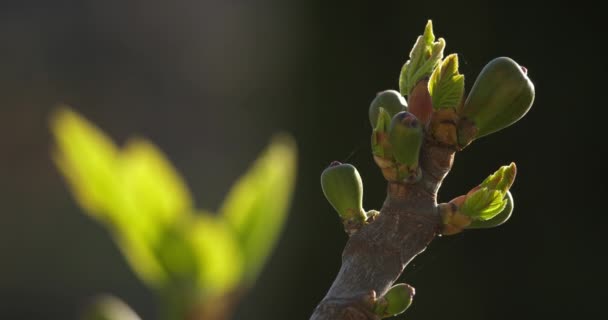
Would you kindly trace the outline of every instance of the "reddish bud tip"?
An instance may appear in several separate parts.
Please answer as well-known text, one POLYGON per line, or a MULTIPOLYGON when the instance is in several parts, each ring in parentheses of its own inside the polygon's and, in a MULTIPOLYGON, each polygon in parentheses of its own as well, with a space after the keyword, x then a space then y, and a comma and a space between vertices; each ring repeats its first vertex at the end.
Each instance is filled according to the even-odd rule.
POLYGON ((332 161, 328 167, 333 167, 341 165, 342 163, 338 161, 332 161))
POLYGON ((428 88, 428 80, 425 79, 418 82, 414 88, 409 96, 408 101, 409 107, 408 111, 415 115, 418 119, 418 120, 424 124, 428 122, 433 112, 432 100, 428 88))

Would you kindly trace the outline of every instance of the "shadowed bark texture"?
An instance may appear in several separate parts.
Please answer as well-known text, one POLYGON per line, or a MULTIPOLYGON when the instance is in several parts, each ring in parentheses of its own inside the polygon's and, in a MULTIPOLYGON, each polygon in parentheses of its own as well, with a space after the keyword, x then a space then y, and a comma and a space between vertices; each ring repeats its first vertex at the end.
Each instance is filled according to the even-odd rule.
POLYGON ((452 165, 455 151, 452 147, 442 145, 428 138, 422 147, 420 161, 422 172, 422 179, 414 184, 398 183, 388 183, 387 196, 376 220, 370 224, 366 225, 350 237, 343 252, 340 271, 326 295, 314 311, 311 320, 345 319, 381 319, 371 311, 375 296, 383 296, 399 277, 409 262, 417 255, 423 251, 439 232, 441 221, 437 204, 437 191, 452 165))

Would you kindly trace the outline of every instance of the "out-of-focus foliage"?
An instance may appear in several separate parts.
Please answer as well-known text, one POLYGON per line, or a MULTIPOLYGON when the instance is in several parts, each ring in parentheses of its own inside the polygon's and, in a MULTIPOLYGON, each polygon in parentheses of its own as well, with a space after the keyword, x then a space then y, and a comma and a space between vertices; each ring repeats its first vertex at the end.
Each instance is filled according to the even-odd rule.
POLYGON ((119 148, 100 130, 81 116, 67 108, 62 108, 53 115, 51 127, 57 144, 52 153, 55 162, 65 178, 76 200, 87 213, 108 228, 133 269, 144 282, 162 292, 180 290, 188 291, 187 297, 197 303, 206 298, 222 296, 240 288, 250 286, 268 257, 281 231, 286 215, 294 185, 296 162, 295 146, 290 138, 283 136, 276 138, 248 172, 235 184, 218 214, 197 211, 193 206, 191 195, 184 181, 160 150, 148 141, 141 139, 130 140, 124 148, 119 148))
POLYGON ((113 296, 108 295, 104 295, 96 298, 85 310, 83 316, 83 320, 141 320, 140 318, 129 306, 119 299, 113 296))
POLYGON ((285 213, 289 204, 294 186, 296 161, 293 142, 287 136, 280 136, 273 141, 270 146, 243 177, 238 180, 229 193, 220 210, 222 216, 233 229, 239 244, 244 260, 244 275, 247 282, 255 280, 264 262, 273 248, 286 217, 285 213))

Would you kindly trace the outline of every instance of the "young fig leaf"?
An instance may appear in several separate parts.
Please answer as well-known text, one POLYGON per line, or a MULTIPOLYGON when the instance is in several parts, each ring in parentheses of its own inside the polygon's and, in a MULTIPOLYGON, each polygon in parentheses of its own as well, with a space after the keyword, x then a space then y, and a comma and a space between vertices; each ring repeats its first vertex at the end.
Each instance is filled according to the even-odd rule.
POLYGON ((475 220, 488 220, 492 218, 502 211, 506 207, 507 203, 506 199, 504 199, 504 193, 498 190, 490 189, 486 187, 482 187, 467 197, 460 209, 461 213, 474 219, 475 220))
POLYGON ((509 165, 500 167, 496 172, 485 179, 480 186, 498 190, 504 193, 508 191, 512 185, 515 179, 516 173, 516 166, 514 162, 509 165))
POLYGON ((418 37, 416 42, 409 55, 410 59, 403 66, 400 74, 399 83, 400 93, 405 96, 409 95, 416 84, 421 80, 431 75, 434 69, 443 57, 443 50, 445 46, 445 41, 442 37, 436 41, 433 33, 432 22, 430 19, 425 28, 424 34, 418 37))
POLYGON ((434 109, 457 107, 461 102, 464 92, 464 75, 461 75, 458 70, 458 56, 455 54, 451 54, 446 57, 441 64, 438 65, 433 72, 428 83, 428 88, 432 101, 432 105, 434 109))

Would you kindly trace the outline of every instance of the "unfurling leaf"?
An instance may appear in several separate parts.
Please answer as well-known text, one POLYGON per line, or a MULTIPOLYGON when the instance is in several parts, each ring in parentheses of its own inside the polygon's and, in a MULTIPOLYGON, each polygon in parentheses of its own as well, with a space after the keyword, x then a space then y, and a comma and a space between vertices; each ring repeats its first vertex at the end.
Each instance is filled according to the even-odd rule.
POLYGON ((424 34, 418 37, 416 42, 409 55, 410 59, 405 63, 401 70, 399 81, 399 87, 402 95, 407 96, 410 94, 414 86, 421 80, 430 76, 435 68, 443 57, 443 50, 445 46, 445 41, 441 37, 436 42, 433 32, 431 19, 429 20, 425 28, 424 34))
POLYGON ((490 219, 502 211, 506 206, 507 202, 504 198, 504 194, 500 191, 482 187, 470 195, 468 195, 459 211, 475 220, 486 220, 490 219))
POLYGON ((398 112, 407 110, 407 103, 404 97, 398 92, 394 90, 384 90, 386 91, 379 92, 371 103, 369 109, 369 117, 372 128, 376 128, 380 111, 381 108, 388 113, 389 119, 393 117, 398 112))
POLYGON ((428 83, 428 87, 432 100, 433 109, 457 107, 461 102, 464 92, 464 75, 461 75, 458 70, 458 56, 455 54, 451 54, 446 57, 441 64, 438 65, 433 72, 428 83))
POLYGON ((254 281, 274 246, 279 235, 286 217, 295 181, 296 157, 296 150, 295 143, 289 138, 282 136, 275 139, 243 177, 242 176, 232 188, 221 207, 220 212, 237 234, 237 238, 244 258, 244 279, 250 283, 254 281))
POLYGON ((464 204, 457 203, 461 213, 476 220, 481 220, 483 221, 492 219, 500 213, 503 212, 508 204, 507 192, 514 182, 516 174, 516 166, 514 162, 509 165, 501 167, 494 173, 489 176, 477 187, 472 189, 464 198, 464 204))
POLYGON ((507 203, 503 210, 499 213, 493 217, 487 220, 473 220, 465 229, 473 229, 490 228, 502 225, 511 217, 514 207, 514 201, 511 193, 508 190, 505 197, 507 203))
POLYGON ((498 190, 504 193, 508 191, 514 182, 516 175, 517 170, 514 162, 509 165, 500 167, 496 172, 489 176, 481 183, 480 187, 485 187, 498 190))

